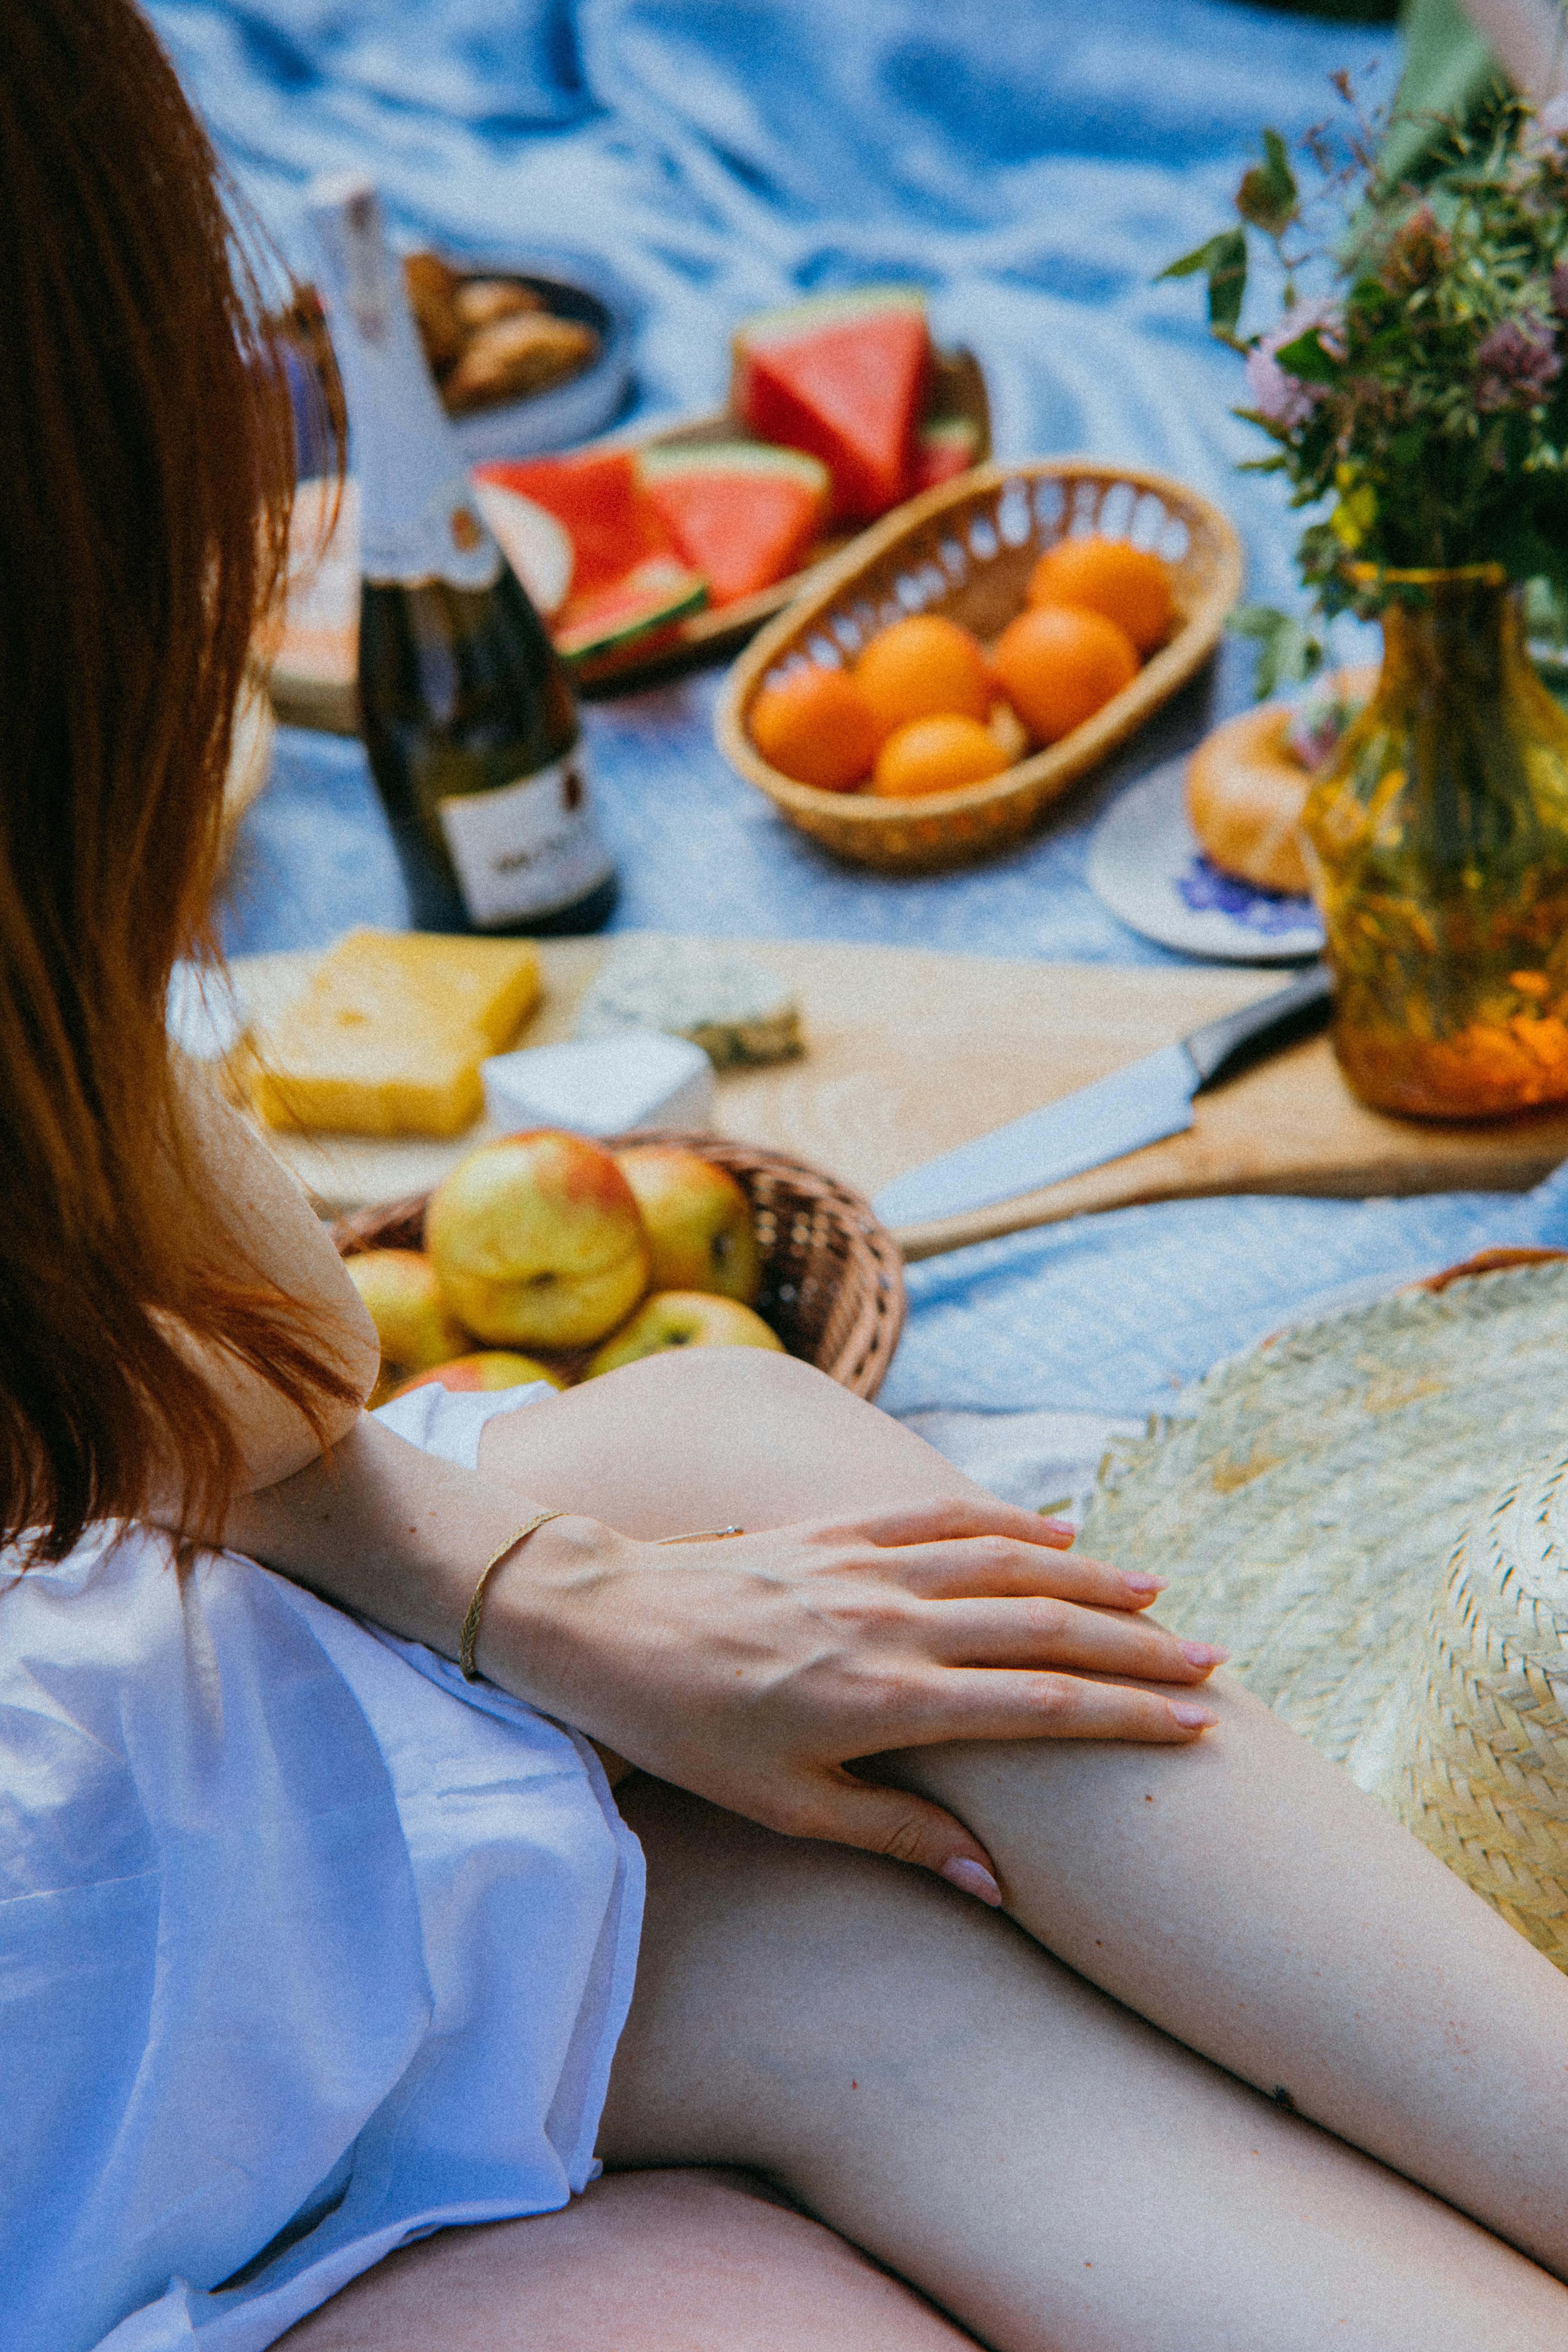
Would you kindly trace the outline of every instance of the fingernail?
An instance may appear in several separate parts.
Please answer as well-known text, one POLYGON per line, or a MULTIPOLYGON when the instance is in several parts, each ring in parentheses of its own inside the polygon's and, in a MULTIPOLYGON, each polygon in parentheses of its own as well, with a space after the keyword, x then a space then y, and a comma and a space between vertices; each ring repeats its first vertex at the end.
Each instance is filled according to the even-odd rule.
POLYGON ((1195 1666, 1214 1665, 1226 1662, 1230 1654, 1226 1649, 1211 1644, 1183 1641, 1178 1645, 1188 1663, 1195 1666))
POLYGON ((1153 1574, 1120 1571, 1121 1579, 1127 1590, 1139 1593, 1162 1591, 1167 1588, 1168 1580, 1153 1574))
POLYGON ((938 1874, 960 1890, 978 1899, 990 1907, 999 1907, 1002 1901, 1001 1890, 995 1879, 988 1870, 972 1859, 964 1856, 951 1857, 942 1867, 938 1874))
POLYGON ((1196 1729, 1212 1727, 1218 1719, 1211 1710, 1188 1702, 1173 1701, 1169 1703, 1172 1717, 1181 1727, 1196 1729))
POLYGON ((1077 1530, 1071 1524, 1061 1519, 1041 1515, 1039 1524, 1045 1531, 1066 1538, 1071 1540, 1076 1537, 1077 1530))

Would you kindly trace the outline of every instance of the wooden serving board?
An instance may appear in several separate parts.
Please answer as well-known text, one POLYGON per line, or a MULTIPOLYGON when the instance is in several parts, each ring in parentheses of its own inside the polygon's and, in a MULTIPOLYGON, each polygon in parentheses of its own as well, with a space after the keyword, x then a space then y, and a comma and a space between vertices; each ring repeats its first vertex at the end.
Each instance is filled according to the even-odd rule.
MULTIPOLYGON (((1144 968, 1026 962, 814 941, 726 941, 788 982, 801 1003, 808 1049, 798 1061, 719 1074, 718 1130, 792 1152, 870 1195, 902 1171, 1127 1064, 1281 984, 1281 975, 1254 970, 1144 968)), ((1259 1191, 1355 1197, 1458 1189, 1525 1191, 1568 1156, 1568 1111, 1540 1112, 1511 1122, 1440 1125, 1394 1119, 1361 1107, 1343 1086, 1325 1037, 1290 1048, 1196 1103, 1194 1129, 1064 1182, 994 1207, 899 1233, 909 1259, 1070 1215, 1160 1199, 1259 1191)), ((452 1142, 264 1133, 326 1212, 335 1213, 431 1186, 490 1129, 483 1121, 452 1142)), ((576 1004, 607 944, 598 939, 541 943, 546 998, 518 1043, 550 1043, 571 1035, 576 1004)), ((236 982, 259 1032, 309 977, 314 957, 297 953, 235 960, 236 982)))

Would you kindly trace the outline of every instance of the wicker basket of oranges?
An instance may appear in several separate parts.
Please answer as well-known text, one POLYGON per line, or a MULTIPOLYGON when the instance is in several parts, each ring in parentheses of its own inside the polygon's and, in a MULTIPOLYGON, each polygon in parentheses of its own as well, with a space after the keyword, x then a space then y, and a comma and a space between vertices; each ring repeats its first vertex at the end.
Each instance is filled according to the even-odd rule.
POLYGON ((1086 459, 1051 459, 978 468, 900 507, 814 573, 810 587, 759 635, 733 667, 714 722, 721 751, 796 824, 844 857, 889 870, 931 870, 982 857, 1027 832, 1049 804, 1138 729, 1209 657, 1242 583, 1240 543, 1224 514, 1195 492, 1156 475, 1086 459))

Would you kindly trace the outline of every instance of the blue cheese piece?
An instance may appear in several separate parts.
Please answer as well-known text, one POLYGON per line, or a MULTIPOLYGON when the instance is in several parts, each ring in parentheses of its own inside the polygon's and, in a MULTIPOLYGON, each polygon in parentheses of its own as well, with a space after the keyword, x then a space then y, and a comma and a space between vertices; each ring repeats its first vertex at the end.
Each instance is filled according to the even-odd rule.
POLYGON ((793 1056, 803 1051, 799 1004, 791 992, 769 971, 747 958, 697 941, 651 937, 626 939, 612 946, 580 1007, 574 1033, 580 1038, 601 1037, 628 1029, 651 1029, 683 1037, 702 1047, 715 1066, 771 1062, 793 1056))

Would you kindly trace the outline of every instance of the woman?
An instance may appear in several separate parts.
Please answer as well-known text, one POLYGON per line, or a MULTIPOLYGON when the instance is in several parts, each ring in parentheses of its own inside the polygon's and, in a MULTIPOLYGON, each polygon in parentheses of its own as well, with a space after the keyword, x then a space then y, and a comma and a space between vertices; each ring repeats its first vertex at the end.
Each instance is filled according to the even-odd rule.
POLYGON ((1553 1970, 1353 1788, 1143 1614, 1159 1580, 1067 1556, 1061 1531, 984 1496, 910 1434, 790 1360, 725 1351, 636 1367, 567 1395, 405 1435, 363 1412, 374 1340, 320 1227, 250 1133, 168 1057, 162 1008, 174 957, 203 945, 229 721, 253 625, 275 584, 290 486, 282 376, 226 230, 206 146, 130 0, 16 0, 0 63, 0 1011, 5 1215, 0 1230, 0 1512, 13 1574, 0 1604, 2 2307, 17 2352, 439 2347, 441 2352, 613 2342, 1043 2347, 1559 2347, 1568 2335, 1568 1994, 1553 1970), (478 1620, 473 1685, 449 1663, 478 1620), (740 1521, 744 1536, 664 1545, 740 1521))

